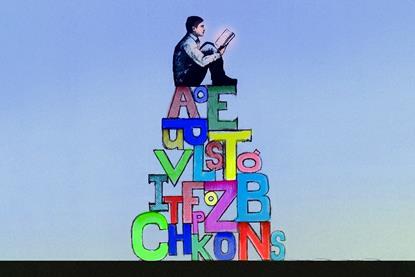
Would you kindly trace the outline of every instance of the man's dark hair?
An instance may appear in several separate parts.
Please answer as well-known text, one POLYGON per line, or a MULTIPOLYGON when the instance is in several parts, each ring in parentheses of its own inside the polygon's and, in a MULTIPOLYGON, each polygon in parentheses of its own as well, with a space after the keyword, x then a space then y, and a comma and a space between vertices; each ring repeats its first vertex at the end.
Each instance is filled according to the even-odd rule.
POLYGON ((204 21, 203 18, 202 18, 198 16, 189 16, 186 21, 186 24, 185 24, 187 32, 190 33, 192 32, 192 27, 197 27, 200 23, 204 21))

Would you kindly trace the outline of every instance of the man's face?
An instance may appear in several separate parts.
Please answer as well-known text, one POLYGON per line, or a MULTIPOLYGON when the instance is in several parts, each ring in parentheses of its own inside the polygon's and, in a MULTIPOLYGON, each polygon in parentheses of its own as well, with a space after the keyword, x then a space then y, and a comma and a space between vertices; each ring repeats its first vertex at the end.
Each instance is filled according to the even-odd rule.
POLYGON ((202 22, 198 24, 197 27, 192 27, 193 31, 193 32, 196 36, 201 37, 203 36, 205 31, 205 27, 204 22, 202 22))

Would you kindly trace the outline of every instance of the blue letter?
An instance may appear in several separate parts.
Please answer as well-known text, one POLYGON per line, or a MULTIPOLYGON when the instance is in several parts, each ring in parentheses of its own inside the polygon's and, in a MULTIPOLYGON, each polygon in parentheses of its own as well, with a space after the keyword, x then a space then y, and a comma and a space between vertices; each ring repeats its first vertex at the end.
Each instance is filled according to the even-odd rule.
POLYGON ((268 180, 267 176, 261 173, 241 173, 237 175, 238 188, 237 205, 237 217, 236 221, 243 222, 255 222, 268 221, 270 218, 271 209, 270 204, 270 200, 268 196, 265 195, 268 193, 269 187, 268 180), (261 210, 257 212, 249 212, 249 208, 248 205, 249 201, 255 201, 260 202, 261 206, 261 210), (256 190, 248 190, 248 183, 251 182, 257 183, 260 187, 256 190))
POLYGON ((168 234, 169 238, 168 239, 169 255, 174 256, 178 255, 177 254, 177 242, 179 241, 183 241, 183 254, 191 254, 192 252, 192 240, 191 225, 192 224, 188 223, 187 224, 183 224, 183 234, 177 234, 177 225, 175 224, 169 224, 168 227, 168 234))
POLYGON ((188 144, 193 145, 203 145, 207 138, 207 134, 208 124, 207 119, 197 119, 193 118, 185 119, 181 119, 173 118, 175 119, 167 118, 162 118, 162 129, 183 129, 184 139, 188 144), (196 129, 200 129, 199 135, 194 135, 193 130, 196 129))
POLYGON ((214 253, 215 257, 219 260, 231 260, 234 258, 236 251, 236 241, 234 236, 233 233, 229 232, 220 232, 222 233, 217 233, 217 234, 214 239, 214 253), (227 252, 223 252, 222 249, 222 244, 224 240, 227 241, 227 252))
POLYGON ((193 162, 193 181, 213 181, 216 179, 216 175, 215 171, 205 171, 203 170, 204 158, 204 145, 195 145, 194 147, 193 162))

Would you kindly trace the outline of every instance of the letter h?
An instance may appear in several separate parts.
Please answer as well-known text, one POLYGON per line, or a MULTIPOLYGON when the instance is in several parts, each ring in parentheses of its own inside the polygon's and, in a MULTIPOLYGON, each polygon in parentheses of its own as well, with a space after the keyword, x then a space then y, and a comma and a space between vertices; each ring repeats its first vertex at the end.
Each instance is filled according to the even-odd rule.
POLYGON ((168 251, 170 256, 177 256, 177 242, 179 241, 183 241, 183 253, 184 255, 193 253, 192 252, 192 248, 191 246, 192 242, 192 238, 191 225, 190 223, 185 223, 181 226, 183 226, 183 234, 177 234, 177 224, 169 224, 168 227, 168 251))

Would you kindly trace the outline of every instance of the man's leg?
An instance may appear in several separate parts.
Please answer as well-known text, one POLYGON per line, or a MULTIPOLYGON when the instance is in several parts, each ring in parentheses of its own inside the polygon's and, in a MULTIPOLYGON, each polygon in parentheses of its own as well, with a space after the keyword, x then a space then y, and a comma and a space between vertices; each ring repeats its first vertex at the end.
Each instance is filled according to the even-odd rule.
MULTIPOLYGON (((211 74, 212 84, 215 85, 236 85, 237 83, 237 79, 229 78, 231 77, 226 76, 224 69, 224 63, 222 57, 221 58, 211 63, 206 67, 208 67, 211 74)), ((201 46, 201 51, 206 55, 210 55, 218 52, 218 51, 214 44, 210 42, 206 42, 201 46)))
POLYGON ((206 75, 208 67, 202 67, 196 64, 193 64, 189 69, 183 79, 183 85, 188 86, 199 86, 202 82, 206 75))
POLYGON ((216 53, 218 53, 218 51, 216 47, 213 43, 209 42, 205 42, 200 48, 201 51, 206 55, 210 55, 216 53))

